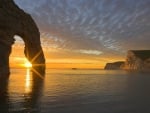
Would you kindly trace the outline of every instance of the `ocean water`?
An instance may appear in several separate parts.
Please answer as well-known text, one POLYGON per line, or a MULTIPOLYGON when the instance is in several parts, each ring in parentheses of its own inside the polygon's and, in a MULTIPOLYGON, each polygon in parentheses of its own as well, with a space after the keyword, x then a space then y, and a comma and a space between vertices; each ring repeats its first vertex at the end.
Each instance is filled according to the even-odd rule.
POLYGON ((123 71, 116 71, 94 70, 60 70, 50 69, 46 71, 45 78, 39 77, 39 75, 35 75, 31 73, 27 68, 26 70, 20 69, 12 69, 10 77, 8 81, 0 83, 0 113, 150 113, 150 74, 146 73, 131 73, 123 71))

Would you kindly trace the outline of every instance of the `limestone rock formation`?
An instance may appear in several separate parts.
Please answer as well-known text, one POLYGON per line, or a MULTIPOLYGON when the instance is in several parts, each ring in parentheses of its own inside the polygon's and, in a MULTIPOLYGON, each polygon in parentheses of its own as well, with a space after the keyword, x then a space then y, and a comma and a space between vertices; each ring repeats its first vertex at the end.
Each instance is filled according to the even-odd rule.
POLYGON ((22 38, 25 43, 25 49, 24 51, 25 55, 29 61, 33 64, 33 69, 37 71, 39 72, 37 73, 44 73, 45 71, 45 60, 43 52, 40 41, 40 34, 38 29, 34 21, 30 15, 26 13, 22 10, 15 4, 13 0, 0 0, 0 75, 9 75, 10 71, 9 70, 9 56, 11 52, 11 47, 14 42, 14 35, 18 35, 22 38))
POLYGON ((124 62, 123 61, 120 61, 112 63, 107 63, 105 67, 103 68, 106 70, 118 70, 122 69, 122 68, 124 64, 124 62))
POLYGON ((150 50, 129 50, 127 54, 127 56, 125 64, 124 69, 129 70, 142 71, 146 72, 144 71, 150 72, 150 50))

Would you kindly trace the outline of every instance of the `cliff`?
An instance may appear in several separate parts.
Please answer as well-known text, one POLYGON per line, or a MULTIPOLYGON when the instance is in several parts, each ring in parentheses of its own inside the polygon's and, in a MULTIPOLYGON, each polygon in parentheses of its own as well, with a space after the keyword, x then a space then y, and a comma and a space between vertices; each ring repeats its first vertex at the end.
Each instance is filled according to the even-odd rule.
POLYGON ((109 70, 116 70, 121 69, 133 71, 149 72, 150 72, 150 50, 129 50, 127 53, 126 61, 124 62, 121 61, 112 63, 107 63, 104 69, 109 70))
POLYGON ((119 61, 117 62, 109 63, 108 62, 104 68, 106 70, 119 70, 123 68, 121 67, 125 64, 124 63, 123 61, 119 61))
POLYGON ((124 69, 129 70, 142 71, 146 71, 150 72, 150 50, 132 50, 128 51, 125 64, 124 67, 124 69))

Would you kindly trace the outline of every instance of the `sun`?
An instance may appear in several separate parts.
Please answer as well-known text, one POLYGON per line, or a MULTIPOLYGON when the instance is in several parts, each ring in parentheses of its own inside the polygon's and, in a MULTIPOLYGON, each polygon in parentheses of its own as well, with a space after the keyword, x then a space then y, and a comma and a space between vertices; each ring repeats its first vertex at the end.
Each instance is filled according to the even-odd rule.
POLYGON ((27 60, 25 60, 24 66, 27 68, 31 68, 32 66, 32 64, 27 60))

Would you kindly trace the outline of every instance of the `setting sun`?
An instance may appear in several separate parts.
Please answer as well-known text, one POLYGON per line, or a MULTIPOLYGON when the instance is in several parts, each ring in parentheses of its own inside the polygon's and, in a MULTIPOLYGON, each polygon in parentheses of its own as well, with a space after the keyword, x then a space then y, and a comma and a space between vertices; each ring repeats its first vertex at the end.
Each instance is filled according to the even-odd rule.
POLYGON ((32 66, 32 65, 27 59, 24 64, 25 67, 27 68, 31 68, 32 66))

